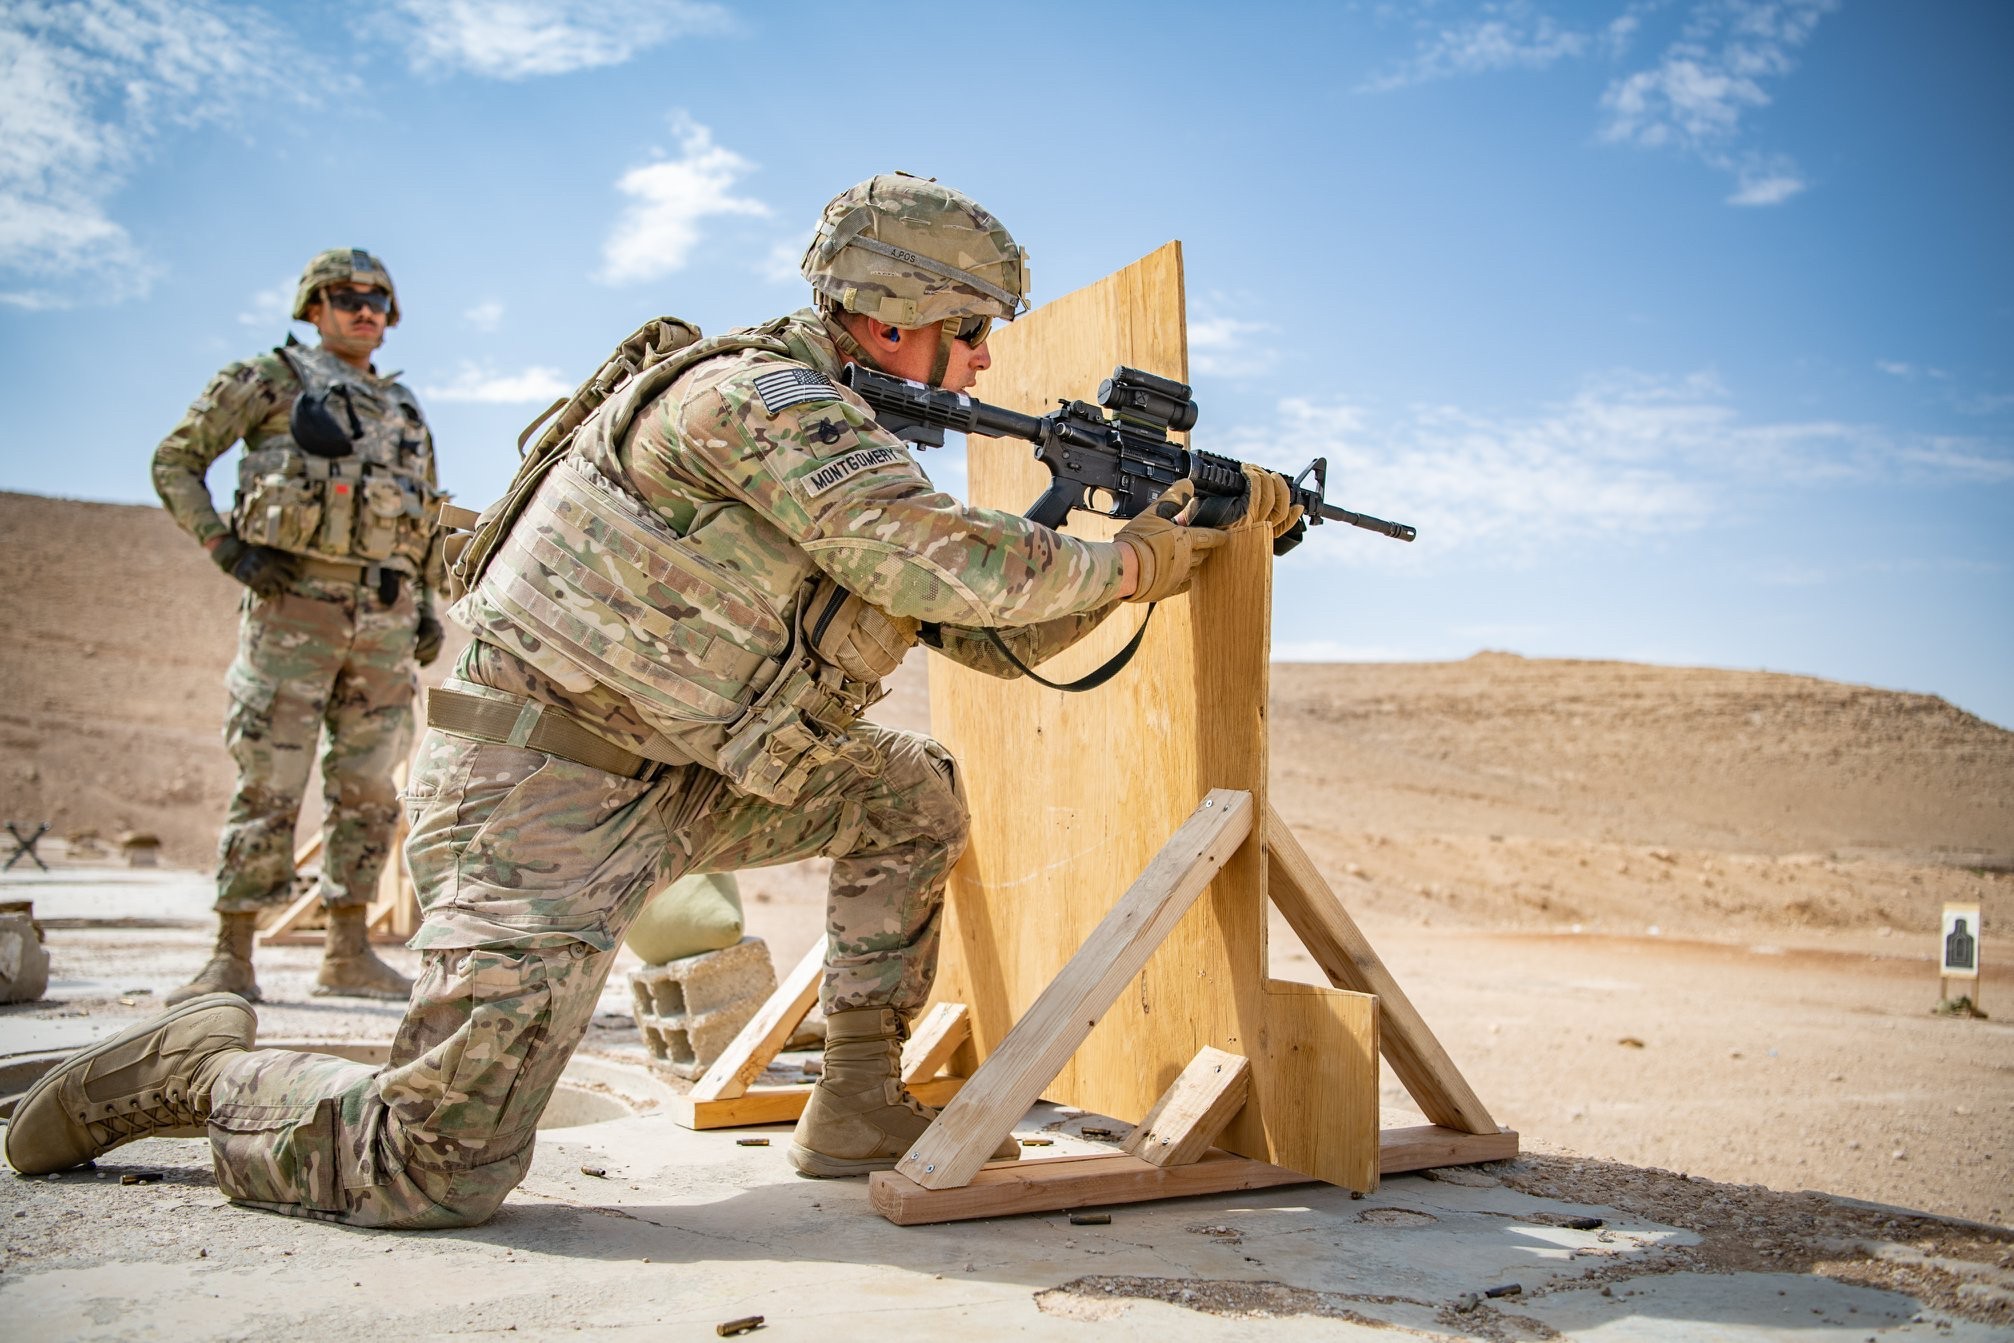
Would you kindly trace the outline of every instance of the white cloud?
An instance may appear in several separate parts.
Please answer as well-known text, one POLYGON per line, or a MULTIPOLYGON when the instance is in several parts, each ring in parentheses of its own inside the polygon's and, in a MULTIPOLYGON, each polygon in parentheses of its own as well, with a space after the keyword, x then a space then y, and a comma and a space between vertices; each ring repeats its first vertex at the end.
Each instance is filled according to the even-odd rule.
POLYGON ((1274 366, 1279 356, 1269 343, 1259 337, 1276 329, 1271 323, 1217 315, 1209 304, 1204 303, 1200 314, 1192 317, 1187 327, 1191 377, 1198 374, 1230 378, 1247 378, 1259 375, 1274 366))
POLYGON ((289 92, 283 74, 301 58, 259 11, 225 8, 208 0, 21 0, 0 10, 0 201, 0 302, 31 309, 62 307, 85 301, 114 301, 147 292, 154 268, 109 211, 107 204, 165 127, 229 122, 248 99, 289 92))
POLYGON ((1807 41, 1820 20, 1837 6, 1838 0, 1707 0, 1694 8, 1680 34, 1652 68, 1635 71, 1610 83, 1600 102, 1608 117, 1599 134, 1606 142, 1686 153, 1737 178, 1737 187, 1727 203, 1746 206, 1774 206, 1800 193, 1807 184, 1788 157, 1736 151, 1745 117, 1771 103, 1764 81, 1783 78, 1796 68, 1793 53, 1807 41))
MULTIPOLYGON (((1653 66, 1614 78, 1601 97, 1603 142, 1682 152, 1736 179, 1726 203, 1747 208, 1779 205, 1806 190, 1809 184, 1790 157, 1742 148, 1745 118, 1772 102, 1765 82, 1782 79, 1795 69, 1794 54, 1840 0, 1695 0, 1677 34, 1653 66)), ((1357 91, 1373 94, 1433 81, 1514 68, 1539 69, 1591 55, 1620 61, 1643 34, 1645 19, 1664 6, 1663 0, 1632 0, 1616 18, 1589 32, 1563 26, 1526 0, 1502 0, 1481 5, 1471 16, 1455 21, 1415 20, 1423 34, 1412 55, 1368 79, 1357 91)))
POLYGON ((622 211, 603 247, 604 264, 597 278, 608 285, 654 279, 682 269, 701 239, 700 221, 715 215, 769 216, 771 208, 759 200, 732 194, 733 185, 756 166, 735 152, 714 144, 710 130, 681 114, 673 118, 673 131, 679 136, 681 156, 632 169, 617 180, 616 188, 634 201, 622 211))
POLYGON ((291 306, 298 284, 296 277, 281 277, 271 287, 257 291, 250 299, 247 309, 237 314, 237 321, 243 325, 259 328, 283 327, 290 320, 291 306))
POLYGON ((1415 407, 1396 417, 1376 415, 1350 402, 1290 399, 1279 404, 1274 422, 1199 438, 1198 446, 1294 474, 1316 455, 1329 458, 1329 502, 1420 527, 1422 547, 1349 547, 1352 562, 1399 565, 1423 563, 1425 554, 1473 547, 1515 564, 1555 545, 1591 537, 1639 540, 1690 533, 1738 511, 1763 494, 1868 482, 1933 484, 2014 482, 2014 446, 1983 437, 1932 437, 1837 421, 1752 422, 1737 411, 1718 379, 1707 373, 1673 380, 1620 373, 1591 382, 1571 399, 1531 414, 1488 414, 1445 405, 1415 407))
POLYGON ((500 301, 488 300, 466 309, 463 314, 464 321, 471 327, 480 332, 487 333, 496 331, 501 324, 505 310, 504 306, 500 301))
POLYGON ((1542 69, 1561 59, 1581 56, 1591 44, 1587 35, 1560 27, 1553 19, 1521 0, 1509 0, 1505 3, 1484 4, 1478 16, 1451 25, 1432 27, 1411 56, 1359 85, 1358 92, 1384 92, 1436 80, 1514 68, 1542 69))
POLYGON ((451 382, 421 388, 422 397, 435 401, 498 404, 546 404, 572 393, 574 384, 565 380, 556 369, 537 365, 513 374, 502 374, 464 362, 451 382))
POLYGON ((624 64, 641 51, 684 35, 725 32, 732 24, 723 5, 674 0, 393 0, 390 11, 410 46, 409 61, 415 70, 455 70, 498 79, 515 80, 624 64))
MULTIPOLYGON (((805 244, 802 240, 786 240, 776 242, 754 267, 757 274, 767 282, 782 285, 803 286, 806 282, 800 268, 805 251, 805 244)), ((812 230, 807 228, 805 235, 807 239, 811 236, 812 230)))

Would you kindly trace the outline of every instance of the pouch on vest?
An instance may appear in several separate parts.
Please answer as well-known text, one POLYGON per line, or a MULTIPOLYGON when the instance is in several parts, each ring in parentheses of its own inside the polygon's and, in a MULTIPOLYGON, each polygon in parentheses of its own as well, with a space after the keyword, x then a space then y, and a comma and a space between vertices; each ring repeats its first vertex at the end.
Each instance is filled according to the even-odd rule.
POLYGON ((256 476, 241 493, 235 513, 234 531, 242 541, 299 554, 314 549, 323 518, 321 490, 303 476, 277 471, 256 476))
POLYGON ((801 605, 806 642, 820 659, 839 668, 851 680, 872 684, 890 677, 917 642, 921 623, 910 617, 892 617, 822 574, 801 605))
POLYGON ((835 668, 818 672, 816 663, 787 667, 728 735, 718 751, 716 769, 738 790, 780 805, 794 805, 817 770, 844 758, 864 767, 871 758, 871 748, 850 738, 850 729, 865 706, 830 681, 838 680, 835 668))
POLYGON ((363 559, 380 560, 392 557, 399 549, 403 533, 415 532, 416 527, 402 525, 409 514, 417 515, 417 498, 409 509, 407 493, 396 479, 371 475, 362 481, 356 532, 356 553, 363 559))

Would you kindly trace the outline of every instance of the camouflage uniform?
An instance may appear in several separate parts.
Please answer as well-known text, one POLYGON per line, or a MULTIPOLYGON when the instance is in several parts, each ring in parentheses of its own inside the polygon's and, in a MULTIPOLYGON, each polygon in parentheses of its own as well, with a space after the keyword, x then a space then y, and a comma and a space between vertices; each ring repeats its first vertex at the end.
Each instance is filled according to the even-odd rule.
MULTIPOLYGON (((397 573, 395 596, 357 561, 355 578, 313 565, 275 596, 242 595, 238 652, 226 677, 230 698, 225 735, 239 774, 219 842, 218 913, 253 912, 286 900, 292 883, 294 830, 317 740, 327 728, 322 764, 327 809, 321 897, 331 908, 368 902, 389 856, 397 805, 391 774, 410 746, 415 631, 433 601, 419 566, 405 557, 386 557, 382 569, 397 573)), ((250 462, 285 450, 290 441, 289 416, 303 383, 294 361, 333 361, 333 354, 291 345, 222 369, 156 450, 151 468, 157 493, 178 524, 203 544, 234 530, 216 511, 205 478, 212 464, 242 439, 250 462)), ((432 441, 410 392, 391 378, 350 374, 404 408, 412 429, 404 465, 435 488, 432 441)))
MULTIPOLYGON (((950 756, 932 740, 846 719, 918 636, 997 675, 1015 673, 972 629, 997 627, 1024 662, 1039 662, 1086 633, 1111 609, 1122 581, 1117 547, 1065 537, 1010 514, 966 508, 931 485, 904 446, 877 426, 864 402, 830 382, 842 364, 828 322, 810 310, 758 329, 768 343, 704 359, 635 411, 629 433, 597 438, 589 421, 562 468, 605 472, 603 503, 626 497, 757 600, 749 610, 722 613, 685 600, 661 553, 627 549, 622 528, 567 507, 528 510, 457 617, 477 633, 449 687, 561 714, 657 766, 631 779, 527 748, 429 731, 408 792, 408 859, 423 905, 423 969, 389 1063, 380 1071, 311 1054, 264 1053, 230 1066, 213 1089, 210 1128, 221 1186, 235 1201, 358 1225, 431 1228, 484 1220, 527 1170, 537 1120, 590 1019, 625 929, 649 893, 677 876, 831 856, 830 951, 821 995, 828 1011, 884 1005, 911 1012, 924 1001, 933 975, 944 881, 966 842, 966 813, 950 756), (840 647, 819 671, 831 695, 802 701, 805 716, 826 715, 820 748, 791 756, 792 770, 750 772, 732 726, 773 700, 793 669, 758 646, 766 629, 801 651, 834 582, 874 604, 859 626, 888 659, 840 647), (546 637, 557 629, 575 642, 565 655, 546 637), (729 714, 709 712, 708 695, 728 701, 729 714)), ((765 739, 774 750, 799 751, 807 734, 780 731, 765 739)))

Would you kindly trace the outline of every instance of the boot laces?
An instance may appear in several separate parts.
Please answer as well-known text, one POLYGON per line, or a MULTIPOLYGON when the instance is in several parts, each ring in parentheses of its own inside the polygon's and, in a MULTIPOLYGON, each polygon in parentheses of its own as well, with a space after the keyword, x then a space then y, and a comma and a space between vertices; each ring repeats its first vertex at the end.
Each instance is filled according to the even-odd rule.
POLYGON ((208 1115, 199 1111, 185 1084, 179 1081, 172 1081, 163 1085, 158 1093, 124 1098, 125 1109, 87 1120, 94 1137, 110 1145, 150 1135, 163 1129, 200 1126, 207 1122, 208 1115))

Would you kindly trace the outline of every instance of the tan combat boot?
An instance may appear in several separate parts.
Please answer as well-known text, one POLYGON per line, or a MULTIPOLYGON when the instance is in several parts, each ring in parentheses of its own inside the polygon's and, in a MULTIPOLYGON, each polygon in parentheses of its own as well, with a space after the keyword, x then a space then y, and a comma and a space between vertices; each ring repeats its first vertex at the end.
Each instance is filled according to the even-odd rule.
MULTIPOLYGON (((796 1126, 789 1152, 790 1163, 802 1174, 822 1178, 848 1177, 892 1169, 937 1115, 936 1110, 917 1101, 900 1082, 900 1046, 907 1033, 902 1020, 892 1007, 872 1007, 828 1012, 823 1071, 796 1126)), ((1017 1160, 1020 1145, 1010 1136, 990 1159, 1017 1160)))
POLYGON ((190 982, 170 992, 163 1000, 166 1005, 173 1006, 207 994, 230 993, 252 1003, 261 1001, 262 996, 256 982, 252 960, 258 917, 257 912, 221 913, 218 940, 212 957, 190 982))
POLYGON ((368 910, 364 905, 354 904, 330 907, 324 957, 317 979, 316 996, 347 996, 405 1001, 411 996, 412 982, 380 959, 370 947, 367 928, 368 910))
POLYGON ((197 997, 156 1018, 136 1025, 54 1067, 25 1094, 14 1111, 5 1139, 6 1160, 22 1175, 39 1175, 77 1167, 124 1143, 151 1136, 184 1136, 201 1130, 210 1112, 210 1091, 219 1072, 253 1045, 256 1021, 252 1008, 237 994, 219 993, 197 997))

